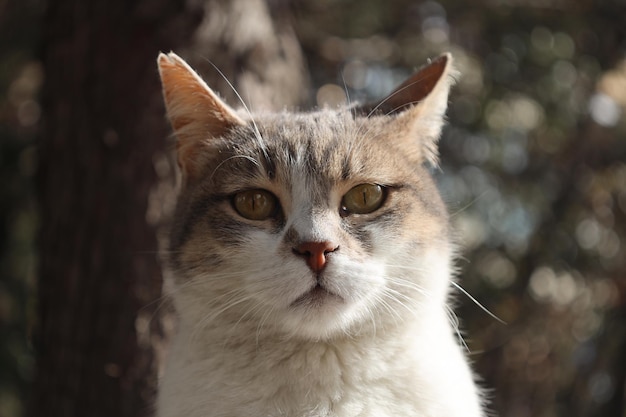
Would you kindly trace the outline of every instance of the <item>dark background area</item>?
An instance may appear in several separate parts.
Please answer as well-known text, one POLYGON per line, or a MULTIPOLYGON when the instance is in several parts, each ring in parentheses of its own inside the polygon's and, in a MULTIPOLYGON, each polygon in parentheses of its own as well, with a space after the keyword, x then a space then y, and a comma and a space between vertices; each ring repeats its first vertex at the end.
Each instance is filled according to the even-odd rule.
POLYGON ((440 144, 442 164, 436 173, 460 241, 459 285, 507 324, 496 321, 460 290, 455 290, 469 353, 492 399, 491 408, 500 416, 626 416, 626 2, 555 0, 407 1, 342 0, 296 1, 127 1, 93 2, 4 1, 0 4, 0 417, 35 415, 148 415, 168 328, 167 309, 159 309, 161 284, 157 241, 172 198, 168 129, 159 99, 155 60, 158 50, 180 52, 235 106, 234 98, 203 58, 211 59, 241 90, 253 109, 330 105, 382 97, 428 58, 451 51, 460 74, 450 100, 449 121, 440 144), (253 35, 252 21, 271 25, 265 36, 253 35), (208 31, 227 19, 232 30, 208 31), (47 402, 45 393, 54 393, 56 403, 47 402), (124 404, 123 413, 115 409, 110 403, 124 404))

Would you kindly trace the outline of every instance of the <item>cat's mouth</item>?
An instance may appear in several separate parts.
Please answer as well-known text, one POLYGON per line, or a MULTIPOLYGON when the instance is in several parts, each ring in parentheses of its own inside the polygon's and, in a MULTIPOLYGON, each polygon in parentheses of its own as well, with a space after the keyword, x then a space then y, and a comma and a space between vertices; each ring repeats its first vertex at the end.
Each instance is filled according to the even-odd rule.
POLYGON ((293 307, 300 307, 304 306, 309 307, 319 307, 326 303, 330 301, 340 302, 344 301, 342 297, 329 291, 325 287, 318 283, 310 290, 305 293, 294 301, 291 305, 293 307))

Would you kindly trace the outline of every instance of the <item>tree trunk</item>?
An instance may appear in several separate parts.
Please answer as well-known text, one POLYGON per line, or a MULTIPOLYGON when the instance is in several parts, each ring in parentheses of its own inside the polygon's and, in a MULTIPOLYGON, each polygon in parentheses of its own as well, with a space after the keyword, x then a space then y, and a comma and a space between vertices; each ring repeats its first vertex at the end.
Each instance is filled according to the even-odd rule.
POLYGON ((307 99, 306 95, 309 91, 309 77, 299 43, 291 26, 291 15, 287 0, 208 0, 204 2, 205 18, 196 32, 192 42, 181 54, 193 68, 201 74, 211 88, 219 92, 229 104, 235 107, 242 106, 241 98, 252 112, 267 110, 279 110, 300 105, 307 99), (237 90, 238 97, 232 86, 237 90))
POLYGON ((39 190, 41 217, 39 293, 40 327, 37 337, 38 361, 31 416, 138 416, 151 414, 147 403, 156 390, 155 346, 160 332, 156 301, 160 296, 162 278, 157 257, 157 244, 154 227, 146 222, 149 193, 156 180, 153 158, 165 148, 168 131, 162 117, 155 61, 159 49, 184 44, 192 32, 176 31, 180 27, 191 27, 201 20, 191 12, 182 12, 183 4, 154 4, 155 9, 147 9, 147 4, 118 1, 96 2, 71 0, 50 2, 45 24, 43 58, 46 80, 43 94, 44 120, 40 149, 39 190))
MULTIPOLYGON (((157 227, 162 214, 153 208, 153 196, 160 181, 172 181, 167 162, 169 128, 166 124, 155 63, 158 51, 197 49, 201 39, 205 39, 197 29, 205 27, 212 8, 227 11, 231 24, 243 24, 226 1, 208 3, 204 10, 190 1, 149 0, 129 2, 122 0, 97 1, 67 0, 50 2, 44 29, 43 63, 46 79, 43 94, 43 116, 38 187, 41 215, 39 282, 39 327, 36 333, 37 370, 30 410, 30 416, 117 416, 151 416, 163 336, 159 320, 162 277, 158 256, 157 227)), ((203 45, 221 45, 209 52, 219 55, 218 66, 243 89, 270 91, 273 82, 285 86, 289 67, 299 72, 290 79, 305 80, 299 48, 292 35, 273 27, 265 4, 255 0, 237 0, 238 13, 245 13, 246 5, 259 6, 261 14, 254 17, 270 25, 254 41, 237 42, 240 28, 232 27, 231 38, 212 43, 213 34, 203 45), (259 60, 283 63, 282 81, 268 75, 266 66, 259 67, 259 60), (288 42, 292 51, 287 53, 280 43, 288 42), (231 56, 234 50, 247 56, 231 56)))

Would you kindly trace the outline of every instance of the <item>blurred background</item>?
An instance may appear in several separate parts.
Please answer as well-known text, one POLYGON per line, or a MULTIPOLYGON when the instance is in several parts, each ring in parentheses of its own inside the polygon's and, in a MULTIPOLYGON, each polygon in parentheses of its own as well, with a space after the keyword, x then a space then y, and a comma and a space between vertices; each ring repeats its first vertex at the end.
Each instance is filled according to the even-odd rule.
POLYGON ((162 279, 157 242, 171 206, 173 177, 169 155, 171 143, 160 100, 154 60, 158 51, 173 49, 185 57, 234 105, 232 94, 206 62, 208 57, 233 81, 252 108, 313 107, 381 98, 430 57, 451 51, 460 74, 450 100, 449 121, 440 144, 441 167, 434 171, 450 210, 460 247, 459 284, 477 301, 507 324, 500 323, 458 290, 458 311, 471 357, 497 415, 512 417, 594 416, 626 417, 626 2, 622 0, 484 0, 476 1, 358 0, 114 1, 85 5, 78 1, 0 0, 0 378, 0 417, 35 415, 151 415, 150 404, 170 324, 159 304, 162 279))

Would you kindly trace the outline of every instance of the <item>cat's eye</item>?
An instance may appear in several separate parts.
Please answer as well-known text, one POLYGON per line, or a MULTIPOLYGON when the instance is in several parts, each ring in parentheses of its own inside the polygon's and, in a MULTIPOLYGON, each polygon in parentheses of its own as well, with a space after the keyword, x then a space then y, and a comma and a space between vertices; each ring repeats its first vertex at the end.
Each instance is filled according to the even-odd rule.
POLYGON ((265 220, 275 215, 278 203, 276 197, 271 193, 265 190, 259 189, 253 189, 240 192, 234 195, 233 200, 233 205, 236 211, 244 218, 252 220, 265 220))
POLYGON ((367 214, 375 211, 381 207, 385 198, 385 191, 382 186, 375 184, 361 184, 352 188, 343 196, 341 204, 341 211, 343 215, 356 214, 367 214))

